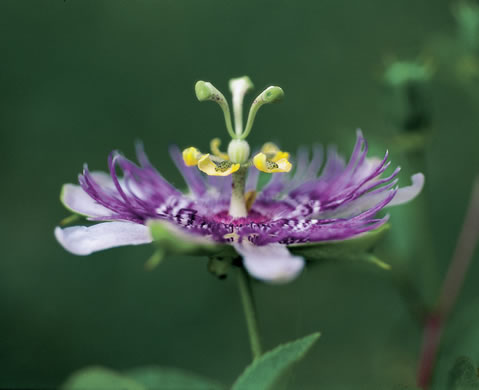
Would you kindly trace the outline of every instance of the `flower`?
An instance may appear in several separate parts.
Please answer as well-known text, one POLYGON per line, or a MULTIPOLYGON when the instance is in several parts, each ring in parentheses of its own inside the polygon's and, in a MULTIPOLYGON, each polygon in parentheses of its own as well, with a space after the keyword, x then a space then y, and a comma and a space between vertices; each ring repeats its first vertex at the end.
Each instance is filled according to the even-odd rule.
MULTIPOLYGON (((109 173, 90 172, 87 165, 79 176, 79 185, 64 184, 60 198, 68 209, 97 223, 91 226, 56 227, 55 232, 56 239, 69 251, 78 255, 87 255, 97 251, 119 246, 144 244, 156 241, 164 243, 165 250, 186 241, 185 254, 197 249, 210 256, 226 253, 231 257, 242 257, 244 266, 253 277, 270 282, 282 282, 294 279, 303 269, 305 261, 300 249, 312 249, 317 244, 353 239, 374 231, 386 223, 389 216, 378 216, 379 211, 386 207, 402 204, 416 197, 422 189, 425 177, 420 173, 412 175, 412 186, 396 188, 399 167, 383 178, 384 173, 389 166, 387 151, 383 159, 367 158, 367 143, 361 132, 357 130, 357 141, 348 163, 339 155, 334 147, 328 148, 326 161, 323 165, 323 148, 314 146, 311 157, 305 148, 296 155, 294 172, 288 155, 269 142, 253 158, 249 158, 249 146, 245 140, 259 105, 272 101, 282 94, 276 87, 270 87, 254 100, 244 132, 239 116, 242 99, 238 99, 238 93, 244 94, 248 90, 243 86, 250 79, 234 79, 231 84, 235 113, 235 132, 228 122, 229 112, 226 120, 232 140, 226 153, 220 152, 218 139, 211 142, 211 154, 203 154, 193 146, 181 152, 177 147, 170 148, 171 155, 187 184, 189 190, 184 193, 172 186, 150 163, 141 144, 137 145, 138 166, 116 151, 110 155, 108 161, 109 173), (257 181, 261 172, 274 172, 268 183, 260 188, 257 181), (173 237, 168 242, 159 240, 158 226, 173 237), (243 80, 242 88, 234 88, 238 80, 243 80)), ((200 82, 196 89, 199 100, 216 100, 224 110, 223 97, 211 84, 200 82)))

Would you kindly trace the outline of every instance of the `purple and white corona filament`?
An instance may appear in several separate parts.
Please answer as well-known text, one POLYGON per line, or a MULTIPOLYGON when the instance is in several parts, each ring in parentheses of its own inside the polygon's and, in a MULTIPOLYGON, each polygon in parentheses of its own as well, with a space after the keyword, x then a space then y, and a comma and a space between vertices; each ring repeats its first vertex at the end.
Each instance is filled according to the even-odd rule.
POLYGON ((149 226, 150 222, 160 220, 171 226, 180 239, 200 240, 213 245, 231 245, 243 260, 243 264, 250 274, 259 279, 272 282, 289 281, 298 275, 304 266, 304 258, 290 253, 288 247, 327 241, 350 239, 378 228, 386 222, 388 217, 378 217, 378 212, 384 208, 404 203, 419 195, 424 183, 424 176, 420 173, 412 175, 412 186, 400 188, 396 186, 399 167, 388 175, 384 174, 389 165, 387 152, 382 159, 367 157, 367 142, 358 129, 356 144, 348 163, 331 146, 324 155, 321 147, 314 147, 311 155, 304 149, 300 150, 294 161, 294 170, 287 154, 268 142, 252 159, 246 138, 251 130, 256 113, 262 105, 278 100, 284 94, 279 87, 269 87, 254 100, 244 129, 242 121, 243 96, 253 87, 248 77, 231 80, 230 86, 233 96, 233 126, 228 104, 222 94, 209 83, 200 81, 196 85, 196 95, 200 101, 209 100, 217 102, 223 110, 227 129, 232 139, 226 152, 220 151, 220 139, 211 140, 211 153, 205 155, 192 146, 182 151, 174 147, 169 150, 189 188, 185 194, 168 183, 150 163, 141 145, 137 146, 138 166, 117 152, 113 152, 108 159, 109 173, 90 172, 86 166, 79 176, 79 185, 65 184, 60 198, 68 209, 97 223, 91 226, 77 226, 55 229, 56 239, 69 251, 78 255, 87 255, 100 250, 126 245, 148 244, 153 240, 149 226), (259 190, 257 185, 260 171, 273 174, 268 183, 259 190), (121 177, 116 173, 122 171, 121 177))

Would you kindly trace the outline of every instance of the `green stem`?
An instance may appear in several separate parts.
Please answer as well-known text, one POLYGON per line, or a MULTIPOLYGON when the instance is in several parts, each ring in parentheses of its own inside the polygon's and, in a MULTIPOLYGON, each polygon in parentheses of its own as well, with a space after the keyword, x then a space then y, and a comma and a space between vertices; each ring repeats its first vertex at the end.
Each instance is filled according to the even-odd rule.
POLYGON ((245 168, 240 168, 238 171, 232 174, 232 192, 230 202, 229 214, 234 218, 246 217, 248 213, 246 208, 245 199, 245 194, 246 172, 247 172, 245 168))
POLYGON ((238 275, 238 284, 240 293, 250 340, 252 355, 254 360, 258 358, 262 355, 262 351, 256 314, 250 280, 249 276, 244 268, 240 268, 238 275))

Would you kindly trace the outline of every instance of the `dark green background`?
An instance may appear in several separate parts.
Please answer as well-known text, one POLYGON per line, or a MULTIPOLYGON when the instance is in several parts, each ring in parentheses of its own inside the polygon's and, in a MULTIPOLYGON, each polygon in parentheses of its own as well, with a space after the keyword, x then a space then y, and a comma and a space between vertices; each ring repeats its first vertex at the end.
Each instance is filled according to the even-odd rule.
MULTIPOLYGON (((375 152, 391 151, 394 165, 408 163, 389 140, 397 131, 386 115, 388 102, 380 81, 386 58, 416 59, 431 40, 441 35, 454 36, 455 26, 448 1, 430 0, 303 1, 67 0, 0 0, 0 137, 2 170, 1 194, 0 329, 0 387, 57 387, 73 370, 96 363, 119 370, 151 363, 175 366, 230 383, 250 361, 249 344, 234 277, 220 282, 206 272, 206 258, 170 258, 152 273, 142 267, 153 250, 150 246, 120 248, 80 258, 65 252, 53 237, 53 229, 67 214, 58 200, 61 184, 75 181, 85 161, 94 170, 105 169, 108 152, 116 148, 134 158, 134 140, 142 139, 152 161, 175 185, 184 185, 166 151, 169 144, 207 148, 209 140, 217 135, 228 141, 218 107, 197 102, 192 89, 197 79, 209 80, 226 93, 228 78, 249 74, 259 91, 268 85, 281 85, 286 93, 284 102, 261 110, 249 141, 255 146, 272 139, 288 150, 318 142, 339 144, 341 152, 349 154, 355 139, 355 128, 361 127, 375 152)), ((367 264, 327 263, 307 270, 294 283, 279 287, 255 284, 263 338, 267 348, 320 329, 321 340, 291 378, 294 388, 354 389, 391 388, 392 384, 413 383, 421 331, 411 318, 391 280, 391 274, 367 264)), ((426 187, 420 198, 430 216, 436 272, 443 275, 455 244, 468 201, 472 178, 479 165, 477 95, 443 75, 430 86, 434 131, 426 150, 426 187)), ((473 262, 459 304, 463 306, 477 296, 476 282, 479 270, 473 262)), ((395 226, 392 216, 392 235, 411 228, 420 216, 395 226)), ((413 275, 422 259, 411 251, 406 268, 413 275)), ((383 260, 393 262, 384 250, 383 260)))

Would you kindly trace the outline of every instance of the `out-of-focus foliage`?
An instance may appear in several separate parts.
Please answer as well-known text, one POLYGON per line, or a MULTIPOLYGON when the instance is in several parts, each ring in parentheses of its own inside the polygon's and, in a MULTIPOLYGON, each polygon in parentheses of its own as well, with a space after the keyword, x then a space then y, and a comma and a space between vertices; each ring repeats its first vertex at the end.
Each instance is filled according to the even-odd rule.
POLYGON ((478 375, 477 366, 472 360, 466 357, 458 358, 450 372, 449 377, 448 390, 475 390, 479 389, 479 379, 478 375))
POLYGON ((232 390, 263 389, 271 389, 277 382, 280 377, 295 363, 301 360, 318 339, 320 335, 318 332, 301 339, 279 346, 265 354, 251 363, 233 385, 232 390))
MULTIPOLYGON (((2 248, 0 264, 0 387, 57 388, 73 371, 95 364, 120 372, 150 364, 181 368, 229 385, 250 362, 248 339, 234 277, 220 281, 207 271, 207 258, 169 256, 150 273, 143 266, 156 249, 152 246, 120 248, 84 258, 67 254, 53 239, 53 229, 67 214, 58 199, 62 183, 75 182, 84 162, 93 170, 106 170, 108 153, 116 147, 132 158, 135 140, 142 140, 153 163, 178 187, 183 184, 166 151, 171 143, 207 149, 210 138, 227 135, 216 107, 197 103, 193 89, 196 79, 210 80, 226 94, 228 78, 249 74, 259 91, 269 85, 281 85, 286 98, 259 116, 249 140, 258 146, 270 139, 292 152, 302 145, 336 143, 343 154, 350 153, 359 126, 369 141, 370 154, 381 157, 388 148, 394 165, 403 165, 402 185, 419 166, 426 171, 426 188, 417 202, 391 211, 390 241, 377 252, 392 269, 388 272, 361 262, 324 262, 308 269, 292 284, 273 287, 254 283, 262 335, 266 349, 320 329, 321 341, 287 379, 296 389, 385 389, 414 384, 422 330, 396 286, 401 283, 433 302, 455 245, 474 176, 479 168, 477 52, 457 45, 460 34, 448 0, 293 1, 279 0, 254 1, 116 0, 4 0, 0 2, 0 48, 0 141, 2 168, 2 248), (383 88, 384 59, 396 56, 402 61, 422 56, 431 57, 435 72, 426 89, 431 116, 423 159, 405 152, 394 113, 407 111, 390 109, 395 100, 383 88)), ((478 259, 476 254, 444 339, 438 366, 458 339, 464 347, 447 355, 441 374, 442 386, 455 360, 462 355, 477 359, 475 345, 453 329, 461 310, 477 298, 478 259)), ((464 322, 479 323, 472 312, 464 322)))
POLYGON ((90 368, 87 368, 80 371, 67 380, 63 387, 64 390, 84 390, 89 389, 116 390, 120 389, 125 390, 146 390, 146 388, 128 377, 107 369, 100 367, 94 367, 90 368))
POLYGON ((148 390, 162 389, 167 390, 189 389, 192 390, 225 390, 224 386, 212 380, 203 378, 196 375, 172 368, 167 368, 155 366, 148 366, 133 369, 126 372, 127 376, 142 385, 148 390))
MULTIPOLYGON (((138 390, 178 390, 182 389, 195 390, 220 390, 225 388, 216 382, 177 369, 152 366, 148 366, 129 370, 124 375, 101 367, 94 367, 83 369, 72 375, 63 386, 63 390, 94 390, 98 389, 105 390, 113 389, 138 390)), ((315 333, 298 340, 276 347, 251 363, 237 379, 233 385, 231 390, 270 389, 279 384, 279 379, 307 354, 319 337, 320 333, 315 333)))

